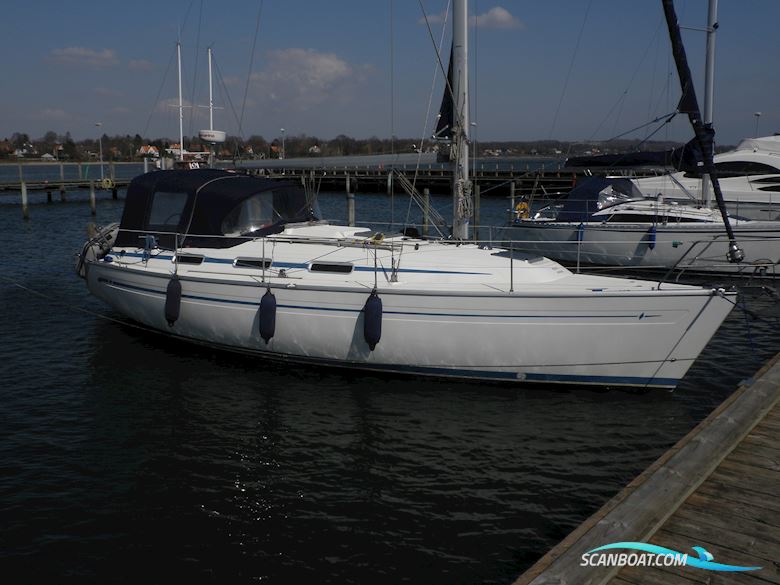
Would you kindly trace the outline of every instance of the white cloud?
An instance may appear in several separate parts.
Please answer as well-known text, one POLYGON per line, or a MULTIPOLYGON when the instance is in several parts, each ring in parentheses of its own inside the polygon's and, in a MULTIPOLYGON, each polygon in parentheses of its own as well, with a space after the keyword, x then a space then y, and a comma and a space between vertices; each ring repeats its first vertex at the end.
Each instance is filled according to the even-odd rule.
POLYGON ((54 108, 46 108, 38 112, 36 118, 40 120, 55 121, 61 121, 68 120, 72 117, 62 109, 54 108))
MULTIPOLYGON (((437 24, 441 24, 445 22, 445 12, 435 14, 431 14, 427 15, 427 22, 431 25, 437 24)), ((426 17, 420 17, 417 24, 426 25, 426 17)))
POLYGON ((58 63, 70 65, 76 65, 92 67, 106 67, 115 65, 119 62, 114 49, 109 49, 95 50, 82 47, 65 47, 67 48, 53 49, 50 53, 49 58, 53 61, 58 63))
POLYGON ((267 66, 260 72, 253 74, 251 78, 254 97, 260 101, 269 101, 290 108, 305 110, 328 100, 351 97, 346 86, 361 76, 362 68, 357 69, 336 55, 329 53, 320 53, 311 49, 291 48, 269 52, 267 60, 267 66))
MULTIPOLYGON (((469 19, 470 26, 475 27, 493 29, 523 29, 525 24, 514 16, 502 6, 497 6, 480 15, 472 15, 469 19)), ((446 12, 428 15, 428 23, 432 25, 444 23, 446 12)), ((418 24, 425 24, 425 18, 423 17, 418 20, 418 24)), ((448 23, 451 24, 452 16, 448 15, 448 23)))
POLYGON ((97 87, 93 89, 96 94, 103 97, 109 97, 113 98, 116 97, 120 97, 124 94, 117 90, 111 88, 101 87, 97 87))
POLYGON ((128 61, 127 65, 130 70, 144 72, 153 70, 155 67, 155 65, 149 61, 141 59, 132 59, 128 61))
POLYGON ((504 29, 520 29, 524 28, 523 23, 504 8, 500 6, 497 6, 480 15, 475 15, 470 18, 470 25, 481 28, 504 29))

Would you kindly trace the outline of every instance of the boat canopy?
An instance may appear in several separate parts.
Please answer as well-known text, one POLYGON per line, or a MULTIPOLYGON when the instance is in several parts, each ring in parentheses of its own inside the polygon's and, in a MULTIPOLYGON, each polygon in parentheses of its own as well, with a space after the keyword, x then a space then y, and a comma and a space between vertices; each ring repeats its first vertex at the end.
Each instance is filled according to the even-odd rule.
POLYGON ((154 171, 138 176, 129 185, 116 245, 139 247, 147 234, 154 235, 160 247, 173 249, 178 241, 179 245, 218 248, 230 247, 246 240, 246 236, 257 237, 281 231, 285 223, 318 220, 315 207, 300 186, 216 169, 154 171))
POLYGON ((641 199, 642 195, 634 184, 629 179, 621 178, 611 178, 593 177, 581 183, 568 193, 563 200, 563 205, 556 217, 556 221, 578 222, 589 221, 593 214, 618 200, 641 199))
POLYGON ((642 151, 620 154, 599 155, 571 157, 566 160, 565 167, 576 168, 594 168, 598 167, 615 168, 633 168, 645 166, 672 167, 679 171, 690 173, 701 173, 703 157, 701 149, 695 137, 684 145, 673 149, 661 151, 642 151))

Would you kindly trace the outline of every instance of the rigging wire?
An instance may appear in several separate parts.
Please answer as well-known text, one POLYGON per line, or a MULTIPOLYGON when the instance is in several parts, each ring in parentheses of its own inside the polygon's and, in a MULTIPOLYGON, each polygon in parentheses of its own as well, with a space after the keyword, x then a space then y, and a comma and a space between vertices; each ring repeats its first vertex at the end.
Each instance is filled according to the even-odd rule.
POLYGON ((251 78, 257 40, 259 33, 264 0, 259 0, 259 5, 257 14, 255 31, 250 56, 249 66, 247 76, 242 103, 240 115, 238 123, 238 134, 243 140, 243 123, 246 104, 251 78))
POLYGON ((164 87, 169 72, 174 60, 176 53, 174 49, 171 54, 169 61, 164 74, 163 79, 158 90, 157 95, 146 122, 142 135, 144 137, 147 135, 151 120, 152 117, 160 101, 160 97, 164 87))
MULTIPOLYGON (((641 58, 637 63, 635 68, 626 87, 621 95, 613 105, 607 114, 592 134, 588 140, 592 141, 606 122, 612 115, 616 108, 620 107, 621 111, 631 88, 643 64, 649 53, 651 47, 658 44, 658 39, 660 39, 660 31, 664 21, 660 19, 655 31, 652 36, 641 58)), ((617 126, 619 122, 620 110, 613 126, 613 135, 617 130, 617 126)), ((648 117, 652 114, 648 111, 648 117)))
MULTIPOLYGON (((658 68, 658 61, 661 44, 661 37, 659 34, 656 39, 655 46, 650 84, 648 94, 648 108, 646 118, 650 118, 655 110, 653 110, 653 97, 654 89, 656 86, 656 76, 658 68)), ((660 92, 663 93, 663 88, 660 92)))
MULTIPOLYGON (((470 120, 472 124, 473 134, 472 140, 473 148, 471 149, 472 161, 472 181, 476 174, 476 159, 478 140, 477 141, 478 129, 477 118, 478 82, 478 53, 479 39, 478 35, 479 27, 474 25, 474 47, 473 54, 474 58, 473 65, 473 83, 471 87, 471 95, 474 97, 470 104, 472 106, 470 120)), ((473 0, 474 4, 473 15, 479 14, 478 9, 478 0, 473 0)))
POLYGON ((188 133, 191 137, 193 134, 193 120, 196 98, 196 92, 199 66, 200 40, 202 25, 203 0, 201 0, 199 10, 198 23, 195 46, 194 72, 191 97, 192 95, 192 107, 190 110, 190 114, 188 124, 188 133))
MULTIPOLYGON (((451 0, 448 0, 442 21, 442 29, 438 45, 434 44, 434 48, 436 55, 436 59, 434 63, 434 68, 426 113, 423 123, 423 128, 421 136, 419 149, 413 177, 411 184, 412 190, 416 192, 416 184, 419 174, 423 149, 428 133, 428 124, 430 120, 431 111, 438 73, 441 63, 441 52, 443 45, 450 13, 451 0)), ((412 199, 410 197, 405 224, 408 225, 412 206, 412 199)), ((447 90, 447 77, 445 73, 445 93, 447 90)), ((423 7, 423 15, 428 24, 427 16, 423 7)))
POLYGON ((216 59, 212 53, 212 62, 216 71, 219 83, 221 87, 234 118, 236 124, 238 129, 240 135, 240 120, 231 98, 227 87, 224 81, 221 70, 216 59))
POLYGON ((572 57, 567 74, 564 85, 555 113, 548 137, 551 141, 553 135, 563 101, 567 91, 568 86, 579 49, 585 27, 592 4, 594 0, 589 0, 579 32, 572 57))
MULTIPOLYGON (((447 74, 447 70, 444 68, 440 52, 437 48, 435 39, 433 34, 428 16, 423 5, 422 0, 418 0, 425 22, 428 33, 434 49, 439 67, 445 80, 445 92, 448 92, 454 103, 454 91, 449 81, 447 74)), ((458 120, 458 124, 461 128, 463 126, 461 118, 462 114, 453 107, 453 116, 458 120)))
MULTIPOLYGON (((395 104, 394 100, 395 96, 394 67, 394 29, 393 25, 394 15, 394 0, 389 0, 389 49, 390 53, 389 57, 390 65, 389 69, 390 81, 390 136, 391 156, 395 155, 395 129, 394 124, 395 104)), ((394 189, 391 189, 390 196, 390 216, 391 226, 394 222, 394 189)))
MULTIPOLYGON (((664 120, 664 124, 669 124, 680 111, 675 110, 675 111, 659 116, 652 120, 622 133, 609 138, 606 142, 614 141, 627 135, 660 121, 664 120)), ((637 147, 646 142, 649 137, 645 137, 637 146, 637 147)), ((655 134, 657 130, 652 133, 655 134)))

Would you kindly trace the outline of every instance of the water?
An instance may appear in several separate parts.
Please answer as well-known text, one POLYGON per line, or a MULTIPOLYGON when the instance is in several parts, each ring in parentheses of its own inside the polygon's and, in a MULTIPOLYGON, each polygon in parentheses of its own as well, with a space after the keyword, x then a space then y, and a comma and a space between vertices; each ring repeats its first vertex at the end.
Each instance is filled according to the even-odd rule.
MULTIPOLYGON (((735 310, 676 392, 643 393, 576 388, 560 389, 394 377, 285 366, 180 343, 99 317, 118 317, 88 295, 83 282, 72 273, 72 255, 83 241, 90 210, 84 194, 74 194, 69 203, 32 203, 30 222, 23 222, 17 200, 0 198, 0 252, 1 278, 0 359, 0 567, 24 583, 185 583, 395 583, 448 584, 509 583, 704 417, 778 349, 780 310, 770 297, 753 288, 744 298, 761 319, 749 323, 735 310)), ((407 200, 375 195, 357 198, 358 218, 406 218, 407 200)), ((99 222, 118 220, 123 203, 103 193, 98 203, 99 222)), ((344 195, 321 194, 325 216, 344 218, 344 195)), ((483 218, 503 220, 506 200, 483 201, 483 218)))

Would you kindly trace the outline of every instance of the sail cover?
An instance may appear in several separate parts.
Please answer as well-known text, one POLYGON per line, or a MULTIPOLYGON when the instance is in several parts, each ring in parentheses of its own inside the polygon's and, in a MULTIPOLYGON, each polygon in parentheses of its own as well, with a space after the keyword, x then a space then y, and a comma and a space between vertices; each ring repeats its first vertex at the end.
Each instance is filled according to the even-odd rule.
MULTIPOLYGON (((694 138, 683 146, 668 150, 660 151, 637 152, 618 154, 571 157, 566 160, 565 166, 573 168, 591 168, 595 167, 624 168, 631 168, 643 166, 663 166, 672 167, 679 171, 695 174, 702 172, 703 156, 698 138, 694 138)), ((708 134, 711 149, 714 135, 714 130, 708 134)))
POLYGON ((451 139, 454 120, 454 107, 452 91, 453 83, 453 50, 451 47, 447 77, 447 82, 445 86, 441 104, 439 111, 439 116, 435 132, 434 137, 438 139, 451 139))

